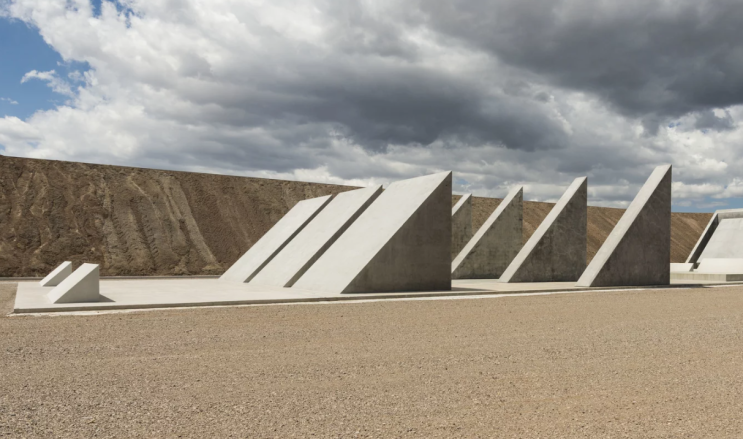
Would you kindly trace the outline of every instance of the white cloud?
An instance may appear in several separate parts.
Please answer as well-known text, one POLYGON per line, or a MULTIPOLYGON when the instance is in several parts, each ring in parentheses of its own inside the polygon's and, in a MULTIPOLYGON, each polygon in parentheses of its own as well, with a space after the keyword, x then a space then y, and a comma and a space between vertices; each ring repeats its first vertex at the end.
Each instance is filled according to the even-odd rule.
POLYGON ((0 101, 8 102, 9 104, 13 105, 17 105, 18 103, 18 102, 10 98, 0 97, 0 101))
POLYGON ((36 70, 33 70, 26 73, 21 79, 21 83, 25 83, 32 79, 37 79, 46 82, 49 87, 55 92, 61 94, 71 97, 75 96, 70 84, 58 76, 55 70, 45 71, 40 72, 36 70))

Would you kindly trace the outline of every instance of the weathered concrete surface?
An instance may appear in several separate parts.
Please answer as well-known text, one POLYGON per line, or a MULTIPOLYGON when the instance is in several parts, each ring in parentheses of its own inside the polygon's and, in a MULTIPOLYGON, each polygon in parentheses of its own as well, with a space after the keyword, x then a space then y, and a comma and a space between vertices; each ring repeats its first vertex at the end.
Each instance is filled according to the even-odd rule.
POLYGON ((342 234, 382 192, 382 185, 350 191, 339 194, 293 239, 249 282, 253 285, 265 285, 285 287, 291 287, 306 271, 342 234))
POLYGON ((97 302, 100 300, 99 277, 99 266, 96 264, 82 264, 79 268, 48 293, 49 300, 53 303, 68 303, 97 302))
POLYGON ((703 261, 709 258, 734 258, 743 259, 743 218, 720 218, 719 224, 701 253, 698 261, 703 261))
POLYGON ((318 291, 344 293, 445 290, 451 289, 450 265, 451 237, 451 172, 444 172, 392 183, 364 212, 295 284, 294 288, 318 291))
POLYGON ((44 278, 40 281, 40 285, 44 287, 49 287, 56 286, 72 274, 72 261, 65 261, 44 278))
POLYGON ((671 195, 672 169, 671 165, 664 165, 656 168, 624 214, 578 281, 576 286, 621 286, 644 285, 665 285, 670 283, 670 272, 669 268, 671 235, 671 195))
POLYGON ((587 177, 576 178, 542 223, 506 269, 500 278, 500 282, 564 282, 577 280, 586 268, 587 189, 587 177))
POLYGON ((328 195, 299 202, 257 242, 219 278, 224 281, 241 282, 248 282, 267 264, 309 223, 330 200, 332 196, 328 195))
POLYGON ((498 278, 517 254, 522 245, 523 203, 523 187, 518 187, 511 190, 511 191, 474 235, 451 264, 451 274, 453 279, 498 278))
POLYGON ((675 272, 689 272, 693 271, 694 265, 696 264, 690 263, 670 263, 670 269, 672 273, 675 272))
POLYGON ((698 267, 693 271, 700 273, 715 273, 738 274, 743 274, 743 258, 705 258, 700 260, 698 267))
POLYGON ((452 240, 451 257, 453 261, 459 253, 469 241, 472 237, 472 194, 463 195, 452 209, 452 240))

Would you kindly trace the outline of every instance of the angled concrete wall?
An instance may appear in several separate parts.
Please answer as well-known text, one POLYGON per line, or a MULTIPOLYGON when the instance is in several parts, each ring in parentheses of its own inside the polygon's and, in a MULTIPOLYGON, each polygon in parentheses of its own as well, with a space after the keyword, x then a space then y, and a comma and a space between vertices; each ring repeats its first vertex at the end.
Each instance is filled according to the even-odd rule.
POLYGON ((490 216, 460 252, 451 264, 451 274, 453 279, 487 278, 492 279, 499 278, 508 265, 518 253, 522 245, 523 209, 523 187, 518 187, 511 190, 490 216))
POLYGON ((219 278, 221 280, 235 282, 248 282, 267 264, 324 208, 330 200, 331 195, 300 201, 219 278))
POLYGON ((382 185, 340 193, 292 240, 250 281, 250 285, 266 285, 284 287, 291 287, 306 271, 337 239, 382 192, 382 185))
POLYGON ((40 282, 40 286, 47 287, 56 286, 60 283, 70 275, 72 274, 72 261, 65 261, 60 265, 56 268, 40 282))
POLYGON ((563 195, 498 280, 501 282, 547 282, 576 281, 586 268, 587 192, 587 177, 582 177, 574 180, 563 195))
POLYGON ((664 165, 656 168, 597 253, 577 283, 578 286, 616 286, 667 285, 670 281, 670 237, 672 165, 664 165))
POLYGON ((452 209, 452 240, 451 257, 453 261, 472 237, 472 194, 466 194, 461 197, 457 203, 452 209))
POLYGON ((699 262, 704 258, 743 258, 743 230, 743 209, 727 209, 716 211, 708 223, 706 227, 686 261, 693 264, 699 262), (722 230, 718 235, 717 231, 718 227, 722 230))
POLYGON ((397 182, 390 185, 307 271, 295 284, 293 288, 336 293, 451 290, 450 265, 451 233, 451 171, 397 182))
POLYGON ((82 264, 80 267, 53 289, 49 292, 47 296, 52 303, 66 303, 97 302, 100 300, 99 279, 99 265, 95 264, 82 264))

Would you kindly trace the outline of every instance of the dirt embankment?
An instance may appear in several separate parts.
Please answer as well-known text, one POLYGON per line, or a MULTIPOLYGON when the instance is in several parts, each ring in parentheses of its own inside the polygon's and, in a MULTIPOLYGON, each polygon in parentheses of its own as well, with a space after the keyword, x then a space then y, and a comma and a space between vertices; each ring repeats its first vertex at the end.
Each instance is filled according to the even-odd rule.
MULTIPOLYGON (((303 199, 346 191, 354 187, 300 182, 262 179, 6 157, 0 155, 0 277, 39 276, 47 273, 62 261, 99 263, 103 275, 153 275, 220 274, 254 243, 297 202, 303 199)), ((683 261, 709 219, 711 214, 674 214, 672 228, 672 261, 683 261)), ((588 253, 590 259, 621 216, 623 210, 590 207, 588 219, 588 253)), ((524 214, 524 240, 530 236, 552 207, 549 203, 526 202, 524 214)), ((475 197, 473 221, 475 228, 479 227, 501 200, 475 197)))

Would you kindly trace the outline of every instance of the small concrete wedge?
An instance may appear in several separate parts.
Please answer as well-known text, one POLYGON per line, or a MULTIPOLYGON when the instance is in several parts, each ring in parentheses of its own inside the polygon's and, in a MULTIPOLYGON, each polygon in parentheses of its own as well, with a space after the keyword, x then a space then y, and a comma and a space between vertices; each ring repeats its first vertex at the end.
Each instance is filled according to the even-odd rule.
POLYGON ((99 265, 95 264, 82 264, 80 267, 53 289, 49 292, 47 296, 52 303, 72 303, 95 302, 100 301, 99 270, 99 265))
POLYGON ((248 283, 252 285, 261 285, 285 287, 291 287, 309 268, 346 230, 368 207, 382 192, 382 185, 345 192, 339 194, 292 240, 248 283))
POLYGON ((265 234, 221 276, 219 280, 244 283, 248 282, 256 275, 325 207, 333 196, 329 195, 321 197, 300 201, 265 234))
POLYGON ((451 257, 453 261, 472 237, 472 194, 466 194, 460 198, 456 205, 452 209, 452 242, 451 257))
POLYGON ((72 262, 68 261, 65 261, 57 267, 41 281, 40 280, 40 285, 44 287, 50 287, 59 285, 62 281, 72 274, 72 262))
POLYGON ((353 293, 407 291, 438 291, 451 289, 450 267, 451 235, 451 193, 452 183, 451 172, 445 172, 396 182, 388 187, 308 270, 295 284, 293 288, 338 294, 353 293))
POLYGON ((451 275, 453 279, 473 279, 477 278, 498 279, 509 264, 518 253, 522 245, 523 209, 523 187, 518 187, 511 190, 495 210, 464 247, 451 264, 451 275))
POLYGON ((565 282, 578 280, 586 267, 587 213, 587 177, 582 177, 574 180, 550 212, 504 272, 499 281, 504 283, 517 282, 565 282))
POLYGON ((670 244, 672 165, 657 166, 629 207, 625 212, 578 281, 577 286, 589 287, 618 286, 664 285, 670 284, 670 244))

